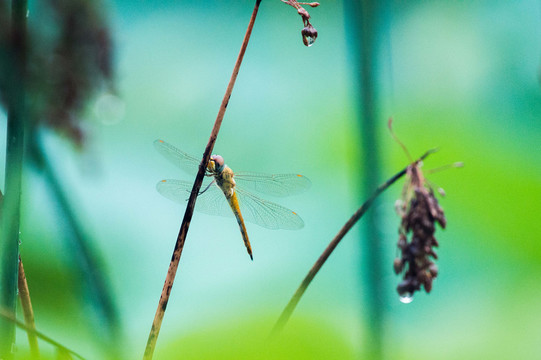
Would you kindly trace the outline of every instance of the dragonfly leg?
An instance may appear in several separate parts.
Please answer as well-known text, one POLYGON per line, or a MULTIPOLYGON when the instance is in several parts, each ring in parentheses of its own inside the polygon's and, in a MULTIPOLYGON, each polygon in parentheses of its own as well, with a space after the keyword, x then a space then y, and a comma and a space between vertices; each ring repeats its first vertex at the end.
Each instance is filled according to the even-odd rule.
POLYGON ((200 191, 198 195, 201 195, 207 191, 210 187, 212 185, 216 182, 215 181, 214 179, 212 182, 208 184, 206 188, 202 191, 200 191))

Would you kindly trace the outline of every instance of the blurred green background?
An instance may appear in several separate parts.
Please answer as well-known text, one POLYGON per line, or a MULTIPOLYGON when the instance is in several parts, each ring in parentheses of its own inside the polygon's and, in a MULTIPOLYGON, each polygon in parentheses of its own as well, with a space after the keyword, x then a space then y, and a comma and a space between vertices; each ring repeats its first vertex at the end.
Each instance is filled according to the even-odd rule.
MULTIPOLYGON (((431 294, 419 293, 411 304, 401 304, 394 288, 401 279, 393 273, 399 218, 394 212, 394 202, 401 194, 401 181, 386 192, 376 209, 381 218, 385 271, 381 280, 387 290, 383 308, 383 357, 389 359, 541 359, 541 254, 539 208, 541 197, 541 89, 539 79, 541 56, 539 1, 433 1, 387 2, 381 8, 377 40, 378 137, 383 180, 407 165, 407 157, 387 133, 387 119, 393 116, 395 131, 415 157, 436 146, 441 150, 426 160, 425 170, 462 160, 466 167, 427 176, 448 194, 440 202, 445 210, 449 228, 437 231, 440 272, 431 294)), ((300 231, 272 231, 248 224, 255 260, 249 261, 234 220, 195 213, 157 345, 155 359, 214 359, 268 358, 279 359, 369 359, 366 305, 372 295, 363 282, 371 270, 361 262, 363 238, 359 224, 343 240, 305 294, 283 335, 269 344, 265 338, 297 286, 336 232, 362 202, 363 161, 374 154, 360 152, 358 70, 355 49, 360 44, 342 1, 323 2, 319 8, 309 10, 320 37, 310 49, 301 44, 301 18, 281 1, 263 1, 215 149, 234 170, 305 174, 314 184, 308 192, 279 202, 301 214, 306 226, 300 231)), ((104 268, 120 316, 122 357, 141 359, 185 208, 158 195, 154 185, 163 178, 190 179, 156 153, 151 143, 159 137, 198 157, 203 153, 253 8, 253 1, 119 1, 105 3, 114 38, 118 98, 104 92, 87 107, 89 141, 84 152, 77 152, 64 140, 44 130, 42 138, 80 223, 103 258, 104 268)), ((97 314, 75 270, 78 264, 65 240, 67 226, 40 175, 30 166, 24 175, 22 249, 38 329, 90 359, 106 357, 99 343, 104 320, 97 314)), ((25 352, 25 334, 18 332, 18 347, 25 352)), ((44 353, 53 353, 52 347, 42 344, 44 353)))

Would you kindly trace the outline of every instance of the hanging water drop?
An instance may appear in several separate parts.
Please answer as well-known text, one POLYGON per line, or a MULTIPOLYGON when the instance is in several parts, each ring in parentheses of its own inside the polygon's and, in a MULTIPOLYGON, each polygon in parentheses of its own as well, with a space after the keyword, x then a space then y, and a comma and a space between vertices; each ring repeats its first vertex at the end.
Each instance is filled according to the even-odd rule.
POLYGON ((30 13, 28 9, 26 13, 26 18, 30 17, 29 16, 29 12, 30 13))
POLYGON ((315 37, 307 36, 306 35, 303 39, 303 43, 308 47, 309 47, 313 45, 316 39, 315 37))
POLYGON ((400 303, 401 302, 405 304, 408 304, 412 302, 413 300, 413 294, 409 292, 407 292, 399 296, 400 303))
POLYGON ((301 32, 302 36, 302 39, 305 46, 309 47, 313 45, 316 39, 318 34, 316 29, 310 24, 309 24, 304 28, 303 28, 301 32))

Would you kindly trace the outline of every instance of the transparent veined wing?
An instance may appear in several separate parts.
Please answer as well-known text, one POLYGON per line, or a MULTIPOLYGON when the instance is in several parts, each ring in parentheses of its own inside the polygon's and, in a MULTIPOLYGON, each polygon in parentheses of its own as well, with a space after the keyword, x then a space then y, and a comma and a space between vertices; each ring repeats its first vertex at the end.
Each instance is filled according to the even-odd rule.
POLYGON ((235 181, 239 188, 253 190, 263 194, 279 197, 284 197, 300 193, 308 189, 311 185, 310 180, 305 176, 297 174, 266 174, 250 172, 239 172, 234 175, 235 181))
MULTIPOLYGON (((205 190, 209 184, 210 185, 207 190, 198 196, 196 203, 195 210, 210 215, 215 215, 229 217, 233 217, 234 215, 221 189, 214 184, 211 184, 209 180, 206 178, 201 188, 201 191, 205 190)), ((167 179, 159 182, 156 186, 158 192, 165 197, 178 203, 186 205, 191 191, 193 187, 193 183, 187 181, 171 179, 167 179)))
POLYGON ((198 159, 184 152, 170 144, 162 140, 159 139, 154 141, 154 146, 159 153, 163 155, 166 159, 183 170, 189 174, 194 175, 198 172, 198 169, 201 159, 198 159))
MULTIPOLYGON (((245 221, 250 222, 269 229, 278 229, 295 230, 300 229, 304 226, 304 222, 296 213, 289 209, 275 203, 261 199, 248 191, 236 188, 236 192, 238 199, 241 212, 245 221)), ((212 183, 209 188, 203 193, 199 195, 197 200, 195 210, 206 214, 230 217, 234 216, 229 204, 220 188, 212 183)), ((169 179, 163 180, 156 185, 158 192, 167 198, 181 204, 186 204, 193 186, 191 182, 180 180, 169 179)), ((201 190, 204 190, 208 184, 204 185, 201 190)))
POLYGON ((247 221, 269 229, 275 229, 296 230, 304 227, 304 222, 294 211, 272 202, 262 199, 247 191, 237 188, 236 191, 241 212, 245 221, 247 221))

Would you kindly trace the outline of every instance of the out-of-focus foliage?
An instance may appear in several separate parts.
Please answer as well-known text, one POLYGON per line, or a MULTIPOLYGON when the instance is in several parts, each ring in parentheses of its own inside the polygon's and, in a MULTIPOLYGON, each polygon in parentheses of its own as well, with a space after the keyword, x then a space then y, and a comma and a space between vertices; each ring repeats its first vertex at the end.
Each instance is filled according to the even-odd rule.
MULTIPOLYGON (((541 191, 541 165, 538 148, 541 131, 541 91, 538 79, 541 49, 538 1, 515 2, 399 1, 390 2, 381 41, 378 86, 382 89, 379 107, 382 173, 389 176, 405 166, 408 160, 386 131, 387 118, 393 116, 395 131, 415 157, 436 146, 441 149, 422 165, 427 179, 446 190, 446 198, 437 198, 448 220, 445 231, 438 229, 438 275, 430 294, 417 293, 411 304, 401 304, 395 289, 400 280, 393 272, 399 216, 394 213, 395 202, 402 189, 398 183, 382 197, 383 232, 388 294, 384 323, 385 356, 390 359, 491 359, 540 358, 541 228, 537 210, 541 191), (462 160, 466 167, 430 174, 429 169, 462 160)), ((358 97, 347 55, 353 41, 344 30, 343 2, 326 2, 311 13, 318 30, 317 42, 308 49, 299 42, 299 17, 279 1, 263 1, 215 149, 234 170, 302 173, 314 183, 308 193, 284 199, 284 205, 298 212, 306 223, 302 232, 270 231, 247 224, 254 251, 254 262, 247 260, 235 221, 195 213, 156 348, 157 359, 175 356, 254 354, 283 307, 328 242, 362 201, 358 191, 365 176, 358 167, 370 154, 360 153, 357 123, 352 118, 358 97)), ((47 137, 47 148, 83 223, 103 251, 128 337, 124 346, 130 359, 142 356, 184 208, 161 197, 154 188, 163 177, 190 180, 161 158, 151 143, 160 137, 195 155, 203 152, 251 12, 252 2, 192 1, 135 2, 119 0, 109 5, 119 47, 115 50, 125 117, 113 122, 90 105, 87 114, 96 131, 88 153, 79 158, 53 136, 47 137)), ((73 274, 78 265, 60 240, 66 228, 42 180, 32 170, 26 180, 21 248, 39 329, 89 358, 98 358, 87 302, 81 300, 82 285, 73 274)), ((369 296, 358 271, 370 272, 360 261, 360 245, 356 226, 331 256, 302 299, 283 336, 296 340, 276 346, 297 358, 309 357, 313 348, 328 358, 371 358, 364 352, 366 300, 369 296)), ((30 9, 31 27, 51 15, 30 9)), ((24 334, 18 336, 20 348, 24 348, 24 334)))
POLYGON ((185 359, 202 360, 219 359, 223 360, 246 359, 259 359, 263 360, 280 359, 296 360, 355 359, 355 354, 345 336, 330 325, 307 319, 298 319, 290 324, 290 327, 276 338, 269 338, 269 325, 275 320, 271 316, 266 318, 246 319, 248 318, 233 319, 210 325, 204 328, 199 328, 169 343, 155 355, 157 359, 185 359))
POLYGON ((9 50, 9 15, 7 3, 7 0, 0 0, 0 103, 7 103, 8 73, 8 61, 10 53, 9 50))
MULTIPOLYGON (((110 33, 101 1, 75 0, 48 0, 42 2, 38 2, 31 8, 32 16, 28 22, 27 77, 26 81, 27 103, 31 122, 34 126, 41 124, 48 126, 62 133, 79 145, 84 138, 84 130, 81 124, 84 118, 81 116, 86 104, 98 90, 110 85, 112 78, 112 51, 110 33)), ((18 60, 12 58, 9 50, 10 30, 9 12, 5 1, 0 1, 0 72, 0 98, 5 104, 9 87, 7 76, 10 70, 10 63, 18 60)))

